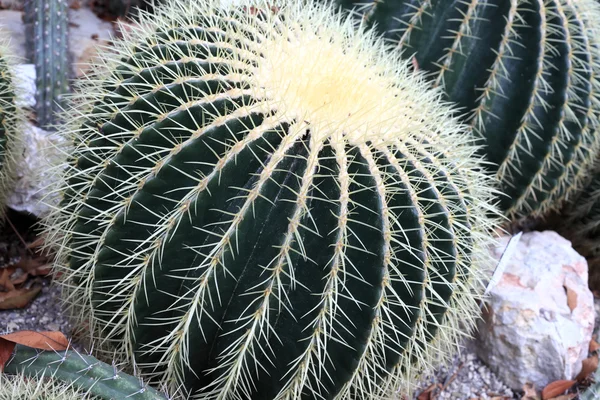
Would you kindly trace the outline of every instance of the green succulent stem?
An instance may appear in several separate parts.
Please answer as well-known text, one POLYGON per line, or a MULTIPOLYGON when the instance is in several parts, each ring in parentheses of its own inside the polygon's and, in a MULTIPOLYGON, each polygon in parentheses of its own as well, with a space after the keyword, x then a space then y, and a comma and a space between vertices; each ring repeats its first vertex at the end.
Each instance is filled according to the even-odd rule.
POLYGON ((24 20, 27 31, 26 41, 29 57, 35 65, 36 73, 36 108, 37 120, 40 126, 49 129, 58 122, 57 117, 63 105, 63 97, 69 90, 68 80, 70 73, 70 66, 68 50, 68 7, 67 0, 26 0, 24 8, 24 20))
POLYGON ((42 351, 18 344, 11 359, 5 367, 4 373, 9 374, 26 376, 37 379, 47 378, 53 381, 59 381, 89 395, 95 396, 99 399, 164 400, 168 398, 155 389, 142 383, 140 379, 123 372, 113 365, 109 365, 89 355, 82 354, 74 350, 58 351, 42 351))

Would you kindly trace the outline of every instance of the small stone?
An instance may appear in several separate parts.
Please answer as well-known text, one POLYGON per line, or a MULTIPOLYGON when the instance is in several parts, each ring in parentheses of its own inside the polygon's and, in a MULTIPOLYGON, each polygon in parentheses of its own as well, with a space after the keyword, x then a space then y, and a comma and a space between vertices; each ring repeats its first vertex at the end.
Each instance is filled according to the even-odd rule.
MULTIPOLYGON (((587 355, 594 322, 593 296, 588 287, 587 261, 572 249, 570 242, 551 231, 524 233, 509 261, 500 281, 491 291, 489 300, 479 324, 477 353, 496 374, 512 389, 519 391, 528 380, 540 388, 555 380, 572 379, 578 374, 587 355)), ((498 259, 504 250, 503 246, 493 251, 498 259)), ((502 239, 505 246, 510 238, 506 237, 502 239)))
POLYGON ((13 332, 17 330, 19 330, 19 325, 16 323, 12 321, 10 323, 9 321, 7 325, 6 326, 6 331, 9 332, 13 332))

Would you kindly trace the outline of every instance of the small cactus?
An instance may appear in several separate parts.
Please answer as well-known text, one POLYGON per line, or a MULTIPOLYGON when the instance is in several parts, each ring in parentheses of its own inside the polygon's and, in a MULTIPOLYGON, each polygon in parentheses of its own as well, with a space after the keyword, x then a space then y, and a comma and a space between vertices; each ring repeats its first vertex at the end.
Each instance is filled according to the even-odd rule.
POLYGON ((37 379, 37 377, 31 377, 24 375, 8 375, 0 374, 0 400, 99 400, 98 398, 85 393, 63 383, 48 379, 37 379))
POLYGON ((217 0, 172 1, 151 15, 141 13, 140 20, 93 69, 97 74, 82 82, 73 100, 72 119, 62 130, 71 135, 74 145, 69 163, 57 166, 65 175, 61 207, 46 221, 48 242, 56 244, 58 265, 68 304, 79 324, 87 325, 98 346, 108 346, 108 354, 128 360, 148 376, 172 387, 182 386, 195 398, 218 399, 386 398, 397 389, 409 392, 417 374, 447 360, 477 318, 482 276, 490 265, 487 250, 498 213, 492 204, 493 184, 482 170, 472 138, 435 91, 370 32, 356 31, 352 20, 337 14, 332 7, 291 0, 276 8, 268 0, 240 0, 241 5, 220 7, 217 0))
POLYGON ((600 144, 600 135, 597 131, 600 111, 600 4, 593 0, 337 0, 346 10, 354 10, 366 26, 372 26, 408 58, 413 58, 417 67, 427 72, 433 86, 443 88, 447 100, 454 102, 461 108, 464 120, 484 145, 484 153, 499 181, 501 190, 505 195, 500 197, 501 208, 511 217, 541 216, 559 208, 580 188, 597 156, 600 144))
POLYGON ((12 357, 5 367, 4 372, 7 376, 0 375, 0 400, 29 400, 38 398, 42 400, 59 399, 96 399, 167 400, 167 397, 142 382, 137 378, 121 371, 115 366, 104 363, 89 355, 82 354, 74 350, 56 351, 41 351, 21 345, 17 345, 12 357), (3 385, 1 380, 8 380, 12 385, 3 385), (29 381, 17 382, 17 378, 31 379, 29 381), (3 397, 11 393, 18 395, 11 397, 3 397))
POLYGON ((24 119, 23 105, 21 89, 17 84, 18 80, 14 68, 15 63, 10 48, 4 43, 0 41, 0 219, 3 219, 5 206, 8 195, 13 188, 15 177, 17 160, 22 150, 23 123, 24 119))
POLYGON ((68 15, 67 0, 25 0, 23 17, 26 27, 26 32, 28 56, 35 65, 36 71, 36 111, 38 124, 45 129, 51 129, 57 121, 57 116, 60 112, 64 94, 68 92, 68 81, 70 73, 70 67, 68 49, 68 15))

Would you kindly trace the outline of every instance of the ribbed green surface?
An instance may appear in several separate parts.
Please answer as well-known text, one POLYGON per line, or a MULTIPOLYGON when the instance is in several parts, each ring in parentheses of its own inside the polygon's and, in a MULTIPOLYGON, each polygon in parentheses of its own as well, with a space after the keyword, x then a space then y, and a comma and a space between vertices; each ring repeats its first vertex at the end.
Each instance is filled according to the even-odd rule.
MULTIPOLYGON (((168 398, 151 387, 142 383, 139 379, 120 371, 117 367, 106 364, 93 357, 73 350, 61 351, 41 351, 17 344, 14 354, 4 368, 4 374, 26 376, 35 380, 47 378, 53 381, 47 384, 49 390, 45 394, 43 390, 38 389, 36 399, 59 399, 50 395, 56 396, 60 391, 64 391, 62 399, 71 398, 88 398, 111 400, 112 399, 151 400, 164 400, 168 398), (75 397, 74 391, 79 391, 79 397, 75 397), (70 386, 72 390, 65 389, 70 386)), ((33 390, 29 387, 23 387, 32 395, 33 390)), ((4 389, 0 389, 0 399, 2 394, 4 389)))
POLYGON ((18 78, 14 69, 15 60, 14 60, 10 49, 5 41, 0 40, 0 220, 3 220, 6 199, 12 191, 16 174, 16 160, 22 155, 22 144, 23 128, 22 124, 24 116, 23 110, 19 104, 22 100, 16 84, 18 78))
MULTIPOLYGON (((10 135, 14 136, 17 124, 16 96, 14 85, 14 79, 13 72, 5 58, 6 54, 0 54, 0 169, 9 162, 7 152, 11 140, 10 135)), ((8 191, 5 187, 3 191, 8 191)))
POLYGON ((24 7, 24 19, 27 35, 26 37, 28 56, 35 65, 36 71, 36 114, 39 125, 47 129, 57 122, 57 113, 61 111, 61 105, 64 105, 63 97, 68 91, 68 84, 70 67, 68 49, 68 5, 66 0, 25 0, 24 7))
POLYGON ((74 307, 82 307, 80 320, 91 324, 92 334, 122 357, 131 357, 144 373, 172 386, 180 385, 199 398, 264 399, 387 397, 397 388, 407 392, 418 373, 450 355, 457 337, 467 334, 476 313, 481 272, 479 264, 489 241, 487 229, 496 223, 484 215, 496 213, 488 202, 491 191, 463 131, 437 96, 397 65, 369 35, 346 41, 338 32, 355 35, 350 21, 338 21, 331 10, 291 1, 281 20, 272 14, 255 17, 243 9, 225 12, 191 1, 163 8, 146 28, 120 44, 105 76, 80 90, 92 112, 77 113, 70 131, 76 143, 60 210, 49 225, 50 240, 60 246, 58 259, 65 263, 66 288, 74 307), (281 69, 301 64, 318 83, 308 93, 276 80, 275 71, 261 75, 260 66, 272 62, 281 69), (370 103, 347 111, 343 102, 348 95, 360 99, 374 97, 378 108, 357 119, 370 103), (311 49, 312 61, 276 49, 296 40, 311 49), (349 69, 366 66, 355 94, 346 90, 352 82, 338 77, 349 69), (338 65, 317 52, 329 52, 349 65, 338 65), (352 43, 379 48, 356 53, 352 43), (386 78, 382 99, 378 88, 371 83, 386 78), (297 104, 310 104, 300 115, 297 104), (317 112, 332 103, 330 113, 317 112))
POLYGON ((486 158, 496 165, 491 167, 501 182, 501 206, 509 216, 541 215, 559 208, 565 200, 579 189, 598 151, 600 136, 595 132, 598 124, 600 58, 597 27, 600 22, 600 7, 592 0, 431 0, 337 0, 345 9, 357 11, 368 26, 374 26, 393 46, 402 49, 405 58, 414 57, 419 68, 427 72, 433 85, 443 87, 447 99, 461 107, 464 120, 471 125, 476 135, 484 140, 486 158))

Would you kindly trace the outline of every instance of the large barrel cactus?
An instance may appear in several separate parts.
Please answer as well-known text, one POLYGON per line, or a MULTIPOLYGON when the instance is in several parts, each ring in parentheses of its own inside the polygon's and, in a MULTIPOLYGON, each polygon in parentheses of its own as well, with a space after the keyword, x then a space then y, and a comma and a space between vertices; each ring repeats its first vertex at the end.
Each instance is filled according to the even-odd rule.
POLYGON ((600 4, 594 0, 336 0, 346 9, 355 11, 368 26, 372 26, 394 46, 402 50, 405 58, 414 58, 416 67, 428 73, 433 86, 443 88, 446 99, 456 103, 462 110, 464 120, 485 145, 484 152, 501 184, 501 208, 510 216, 540 216, 557 209, 578 190, 599 150, 600 134, 596 133, 600 111, 600 4))
POLYGON ((195 397, 215 399, 386 398, 394 389, 409 390, 416 374, 448 358, 459 337, 467 334, 477 316, 482 274, 489 265, 486 250, 498 213, 491 201, 495 191, 476 154, 471 135, 419 73, 415 73, 372 32, 356 31, 353 20, 339 15, 331 5, 308 5, 302 0, 289 0, 275 7, 268 1, 241 0, 241 5, 220 8, 216 2, 191 0, 168 3, 153 16, 141 14, 141 20, 94 69, 97 74, 81 84, 73 100, 72 121, 63 129, 74 137, 73 157, 66 163, 62 207, 46 221, 49 240, 58 247, 58 268, 74 315, 98 340, 95 347, 108 346, 108 354, 127 358, 149 376, 175 388, 182 386, 195 397))

